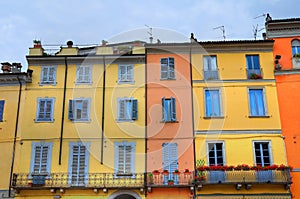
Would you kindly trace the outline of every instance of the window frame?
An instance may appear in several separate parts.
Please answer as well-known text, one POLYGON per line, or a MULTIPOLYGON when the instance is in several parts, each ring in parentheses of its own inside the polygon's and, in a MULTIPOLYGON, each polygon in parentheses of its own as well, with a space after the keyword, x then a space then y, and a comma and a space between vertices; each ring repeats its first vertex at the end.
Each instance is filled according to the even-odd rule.
POLYGON ((160 61, 160 80, 176 80, 176 76, 175 63, 175 58, 173 57, 168 57, 166 58, 161 58, 160 61), (162 73, 163 71, 162 69, 163 67, 167 67, 166 74, 167 74, 166 77, 163 77, 162 73), (162 60, 166 59, 167 59, 167 64, 163 64, 162 61, 162 60), (173 61, 173 65, 171 65, 171 60, 170 62, 171 58, 173 61), (173 78, 172 76, 173 73, 173 78))
MULTIPOLYGON (((81 97, 83 98, 78 98, 70 99, 69 101, 68 118, 69 119, 73 122, 90 122, 91 118, 90 120, 90 108, 91 104, 90 106, 91 99, 89 98, 85 98, 81 97), (81 118, 79 119, 75 118, 76 114, 77 115, 75 111, 76 110, 75 108, 76 104, 74 104, 78 101, 82 101, 83 104, 83 101, 87 101, 87 111, 86 109, 87 114, 87 118, 83 118, 82 120, 82 112, 81 114, 81 118)), ((83 106, 83 105, 84 104, 80 105, 83 106)))
MULTIPOLYGON (((117 104, 118 102, 117 109, 117 121, 120 122, 124 122, 129 121, 133 122, 133 121, 138 119, 138 100, 134 98, 130 98, 124 97, 122 98, 117 98, 117 104), (121 111, 120 113, 121 107, 121 102, 124 102, 122 101, 128 102, 126 103, 130 102, 130 110, 125 109, 125 107, 129 108, 128 107, 125 103, 124 108, 124 112, 130 112, 130 117, 126 118, 121 118, 121 111)), ((126 114, 127 113, 124 113, 124 117, 126 114)))
POLYGON ((92 67, 93 69, 92 65, 77 65, 76 68, 76 77, 75 84, 92 84, 92 67), (86 72, 84 69, 84 73, 86 74, 80 74, 81 67, 82 68, 89 68, 89 71, 87 75, 86 72), (86 76, 88 77, 88 79, 86 82, 83 77, 86 76), (84 80, 80 80, 80 78, 82 79, 84 80))
POLYGON ((247 88, 248 98, 248 104, 249 116, 250 118, 265 117, 269 117, 267 102, 266 91, 267 90, 263 87, 249 87, 247 88), (250 90, 262 90, 263 103, 264 109, 264 115, 252 115, 251 110, 252 110, 251 107, 250 90))
MULTIPOLYGON (((54 122, 54 110, 55 98, 49 98, 47 97, 43 98, 39 97, 38 99, 37 97, 37 106, 36 115, 35 122, 54 122), (42 101, 51 101, 51 103, 50 118, 48 119, 44 119, 44 120, 40 118, 39 119, 40 111, 40 106, 42 101)), ((45 105, 46 107, 46 102, 45 105)), ((44 115, 46 114, 45 112, 44 115)))
POLYGON ((203 55, 203 79, 206 80, 219 80, 218 64, 217 59, 217 55, 203 55), (210 77, 206 77, 206 72, 216 72, 216 78, 210 77), (212 60, 216 60, 214 62, 216 68, 213 71, 210 67, 210 70, 208 66, 211 66, 212 60), (204 63, 211 63, 209 64, 205 65, 207 64, 204 63))
POLYGON ((131 142, 124 141, 120 142, 114 142, 114 177, 117 178, 123 177, 125 176, 131 178, 135 178, 135 174, 136 150, 136 142, 131 142), (125 165, 126 159, 126 149, 124 152, 125 157, 123 163, 123 171, 125 172, 121 173, 119 171, 119 166, 120 162, 119 153, 119 147, 121 146, 131 146, 130 157, 130 173, 126 173, 126 163, 125 165))
POLYGON ((0 122, 3 122, 4 112, 5 104, 5 100, 0 100, 0 122))
POLYGON ((295 54, 300 54, 300 40, 298 39, 293 39, 291 42, 292 56, 294 57, 295 54), (297 44, 293 44, 294 42, 298 42, 298 46, 297 44))
POLYGON ((210 149, 209 145, 212 144, 222 144, 222 151, 223 165, 226 165, 226 155, 225 148, 226 150, 225 143, 223 140, 213 140, 211 141, 206 141, 206 145, 207 157, 207 165, 211 166, 210 165, 210 157, 209 155, 210 149))
POLYGON ((273 163, 273 157, 272 148, 272 144, 271 140, 253 140, 252 143, 253 156, 254 160, 254 164, 257 165, 256 157, 255 148, 255 143, 268 143, 268 149, 269 155, 270 165, 274 164, 273 163))
POLYGON ((263 76, 262 75, 262 69, 261 65, 260 56, 259 54, 246 54, 245 57, 246 63, 247 79, 251 79, 251 75, 254 73, 255 74, 263 76), (253 57, 257 57, 258 63, 258 68, 255 68, 255 62, 253 58, 253 57), (249 68, 248 57, 252 57, 251 62, 251 68, 249 68))
POLYGON ((40 86, 46 85, 50 85, 55 86, 57 84, 56 79, 57 70, 57 66, 41 66, 40 82, 39 83, 40 86), (50 73, 49 75, 51 68, 55 69, 54 70, 53 75, 53 81, 49 81, 50 77, 50 73), (47 72, 46 79, 48 80, 44 81, 44 69, 47 68, 47 72))
POLYGON ((122 63, 124 64, 119 64, 118 67, 118 83, 121 84, 134 84, 134 64, 130 64, 122 63), (125 77, 126 75, 126 80, 122 80, 122 75, 121 70, 122 72, 121 68, 124 67, 126 68, 126 72, 125 77), (129 67, 133 68, 131 70, 131 74, 128 74, 128 69, 129 67))
POLYGON ((163 97, 162 100, 162 122, 166 123, 170 123, 177 122, 177 118, 176 105, 176 98, 172 97, 168 98, 163 97), (166 111, 165 107, 166 101, 171 101, 169 102, 168 103, 169 111, 168 113, 164 112, 166 111), (169 117, 166 117, 166 113, 167 115, 169 117))
MULTIPOLYGON (((47 158, 46 171, 47 177, 50 177, 51 168, 52 158, 52 154, 53 142, 32 142, 31 156, 30 165, 30 178, 32 178, 32 174, 34 174, 35 162, 36 147, 38 146, 43 147, 47 146, 48 147, 47 158)), ((46 173, 40 172, 38 173, 40 174, 44 174, 46 173)), ((41 167, 41 162, 42 158, 40 161, 40 165, 41 167)), ((38 169, 41 170, 41 168, 38 169)))
MULTIPOLYGON (((222 92, 221 88, 204 88, 204 112, 205 110, 204 114, 205 116, 203 117, 207 119, 212 118, 222 118, 224 117, 223 112, 223 105, 222 96, 222 92), (218 91, 219 101, 219 108, 220 114, 215 116, 213 115, 209 116, 208 113, 207 106, 208 102, 207 104, 206 92, 209 91, 207 92, 212 91, 218 91)), ((214 103, 211 104, 211 105, 212 106, 214 103)))

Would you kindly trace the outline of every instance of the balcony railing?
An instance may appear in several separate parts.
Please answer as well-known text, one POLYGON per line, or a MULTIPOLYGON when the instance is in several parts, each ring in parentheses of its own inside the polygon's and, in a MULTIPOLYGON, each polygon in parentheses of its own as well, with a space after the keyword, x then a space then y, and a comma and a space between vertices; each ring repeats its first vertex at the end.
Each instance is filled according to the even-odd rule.
POLYGON ((250 79, 262 79, 262 74, 261 69, 247 69, 247 78, 250 79))
POLYGON ((12 187, 15 188, 33 189, 50 188, 60 187, 61 188, 75 187, 82 188, 118 188, 123 187, 138 188, 144 186, 144 173, 125 174, 121 175, 122 174, 106 173, 89 173, 85 175, 76 175, 69 173, 52 173, 49 175, 32 175, 28 173, 19 173, 13 175, 12 183, 12 187))
POLYGON ((191 185, 193 181, 194 172, 185 172, 171 173, 167 173, 159 172, 157 173, 148 173, 147 176, 147 186, 184 186, 191 185))
POLYGON ((204 79, 207 80, 218 80, 219 79, 218 74, 218 70, 206 70, 208 71, 204 71, 204 79))
POLYGON ((259 184, 264 183, 282 184, 286 184, 291 183, 290 169, 285 169, 287 170, 266 170, 258 171, 252 170, 244 171, 246 170, 236 171, 198 171, 198 178, 193 182, 197 182, 203 184, 219 184, 223 183, 227 184, 242 183, 242 182, 247 183, 259 184))

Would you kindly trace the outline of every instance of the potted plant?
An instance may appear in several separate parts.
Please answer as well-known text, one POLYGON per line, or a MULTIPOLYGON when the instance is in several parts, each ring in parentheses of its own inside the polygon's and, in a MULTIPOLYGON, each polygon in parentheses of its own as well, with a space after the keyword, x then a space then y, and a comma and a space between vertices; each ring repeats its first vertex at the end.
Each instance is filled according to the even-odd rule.
POLYGON ((192 173, 188 170, 190 169, 185 169, 184 172, 185 175, 190 174, 192 173))
POLYGON ((154 174, 150 173, 148 175, 149 180, 149 184, 153 184, 153 175, 154 174))
POLYGON ((262 79, 262 78, 261 74, 251 73, 250 75, 250 79, 262 79))
POLYGON ((153 170, 152 173, 154 175, 159 175, 161 173, 157 170, 153 170))
POLYGON ((178 169, 177 169, 172 173, 175 175, 179 175, 180 173, 178 169))
POLYGON ((168 180, 168 185, 174 185, 174 180, 168 180))
POLYGON ((169 173, 169 171, 167 170, 163 170, 162 174, 164 175, 168 175, 169 173))

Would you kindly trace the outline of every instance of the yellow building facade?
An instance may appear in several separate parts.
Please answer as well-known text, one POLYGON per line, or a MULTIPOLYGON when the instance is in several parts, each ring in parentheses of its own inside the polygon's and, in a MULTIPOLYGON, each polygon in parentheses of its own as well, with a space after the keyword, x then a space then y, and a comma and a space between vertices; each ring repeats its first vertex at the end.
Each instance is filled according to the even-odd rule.
POLYGON ((16 191, 15 198, 119 198, 125 196, 129 198, 145 198, 144 191, 145 149, 145 116, 144 112, 145 102, 145 51, 142 43, 126 43, 109 46, 100 46, 85 48, 77 48, 72 46, 64 47, 54 55, 47 56, 41 47, 31 48, 27 58, 29 70, 33 70, 32 83, 27 85, 20 131, 21 144, 17 152, 19 164, 15 166, 12 186, 16 191))
POLYGON ((244 41, 194 42, 191 48, 193 70, 192 74, 194 102, 194 119, 196 168, 198 172, 196 179, 196 198, 292 198, 289 189, 291 181, 287 166, 284 141, 281 132, 280 120, 274 75, 273 55, 272 53, 273 41, 244 41), (279 170, 278 165, 282 166, 279 170))

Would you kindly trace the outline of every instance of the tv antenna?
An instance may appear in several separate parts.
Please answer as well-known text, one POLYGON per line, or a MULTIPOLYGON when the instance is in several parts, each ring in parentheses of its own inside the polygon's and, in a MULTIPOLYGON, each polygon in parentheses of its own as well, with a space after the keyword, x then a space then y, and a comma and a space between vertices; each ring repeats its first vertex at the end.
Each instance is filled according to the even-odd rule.
POLYGON ((149 38, 151 45, 153 42, 153 34, 152 29, 153 31, 152 27, 149 26, 145 24, 145 26, 149 28, 149 31, 146 32, 149 34, 149 38))
POLYGON ((224 39, 224 42, 226 38, 225 31, 225 26, 223 25, 221 26, 220 26, 213 28, 214 30, 219 29, 222 31, 222 35, 224 39))
POLYGON ((261 17, 265 17, 267 15, 264 13, 260 15, 253 18, 256 19, 261 17))
POLYGON ((255 41, 257 37, 257 33, 263 30, 265 28, 262 28, 258 29, 258 23, 255 27, 253 24, 253 29, 254 39, 255 41))

